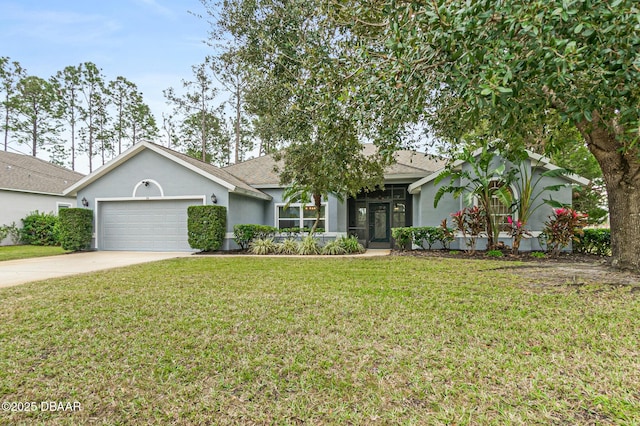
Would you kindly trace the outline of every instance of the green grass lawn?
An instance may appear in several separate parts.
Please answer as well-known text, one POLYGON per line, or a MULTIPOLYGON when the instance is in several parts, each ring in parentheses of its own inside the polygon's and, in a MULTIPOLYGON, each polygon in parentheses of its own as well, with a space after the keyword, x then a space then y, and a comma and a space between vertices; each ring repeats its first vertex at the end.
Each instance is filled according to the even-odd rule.
POLYGON ((16 246, 0 246, 0 261, 23 259, 37 257, 49 256, 63 254, 68 252, 57 246, 44 246, 22 245, 18 245, 16 246))
POLYGON ((177 259, 9 288, 0 290, 0 402, 52 401, 81 403, 81 412, 1 412, 0 424, 40 423, 53 424, 458 424, 640 424, 640 297, 627 288, 592 285, 585 288, 532 286, 498 261, 401 257, 321 259, 284 259, 212 256, 177 259))

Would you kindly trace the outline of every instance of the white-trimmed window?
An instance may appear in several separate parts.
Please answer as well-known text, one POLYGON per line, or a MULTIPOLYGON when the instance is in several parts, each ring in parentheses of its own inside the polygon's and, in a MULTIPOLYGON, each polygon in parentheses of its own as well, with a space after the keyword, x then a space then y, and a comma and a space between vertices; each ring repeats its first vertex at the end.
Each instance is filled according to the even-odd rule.
MULTIPOLYGON (((315 222, 316 214, 316 206, 309 204, 306 205, 297 203, 286 206, 285 204, 276 204, 276 222, 275 226, 280 229, 291 228, 311 228, 315 222)), ((327 221, 326 212, 327 212, 326 203, 322 203, 321 210, 321 219, 317 228, 322 228, 326 230, 327 221)))
POLYGON ((70 208, 72 207, 72 205, 71 203, 57 202, 57 210, 59 214, 60 210, 70 208))
MULTIPOLYGON (((512 211, 511 206, 505 206, 500 200, 498 196, 494 194, 491 199, 490 204, 492 215, 495 219, 494 223, 498 224, 500 231, 502 232, 506 231, 508 222, 507 219, 510 215, 513 220, 517 220, 517 212, 512 211)), ((508 186, 507 190, 511 193, 512 199, 515 199, 515 191, 512 186, 508 186)), ((498 188, 498 185, 500 185, 499 181, 495 180, 490 182, 491 188, 498 188)))

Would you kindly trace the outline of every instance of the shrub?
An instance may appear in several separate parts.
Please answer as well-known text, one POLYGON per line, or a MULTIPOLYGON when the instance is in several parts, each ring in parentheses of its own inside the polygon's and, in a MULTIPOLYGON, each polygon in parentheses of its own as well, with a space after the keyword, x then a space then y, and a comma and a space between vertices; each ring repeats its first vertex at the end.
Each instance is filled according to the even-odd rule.
POLYGON ((399 228, 392 228, 392 236, 395 241, 396 246, 398 246, 401 250, 405 250, 406 246, 411 242, 413 238, 413 232, 411 227, 401 227, 399 228))
POLYGON ((0 226, 0 242, 2 242, 7 237, 9 233, 8 226, 4 225, 2 226, 0 226))
POLYGON ((513 220, 511 216, 507 216, 507 221, 506 230, 513 239, 512 248, 512 254, 518 254, 521 240, 525 236, 533 236, 530 232, 524 228, 524 223, 519 220, 513 220))
POLYGON ((264 239, 274 237, 278 230, 277 228, 265 225, 247 224, 238 224, 234 226, 234 241, 244 250, 248 248, 254 239, 264 239))
POLYGON ((447 227, 447 220, 444 218, 440 225, 439 240, 443 247, 443 248, 448 249, 451 242, 453 242, 455 238, 454 229, 447 227))
POLYGON ((303 255, 315 255, 320 254, 321 250, 317 239, 311 235, 307 235, 301 242, 300 241, 298 254, 303 255))
POLYGON ((574 242, 573 248, 575 252, 590 254, 594 254, 602 256, 606 256, 611 254, 611 236, 610 229, 583 229, 583 234, 577 236, 577 238, 574 242))
POLYGON ((206 205, 202 206, 188 206, 188 241, 191 248, 198 249, 205 251, 214 251, 221 248, 223 243, 226 231, 226 207, 214 205, 206 205))
POLYGON ((277 254, 285 254, 290 255, 297 254, 299 250, 299 242, 292 238, 288 238, 277 244, 276 249, 277 254))
POLYGON ((412 227, 413 233, 413 243, 425 250, 425 242, 427 245, 429 250, 431 250, 433 245, 438 242, 441 242, 443 238, 443 230, 439 227, 412 227))
POLYGON ((76 251, 90 249, 93 227, 93 211, 81 208, 70 208, 59 211, 59 219, 60 241, 62 248, 66 250, 76 251))
POLYGON ((41 213, 36 210, 24 218, 22 219, 23 227, 20 232, 20 239, 25 244, 43 246, 49 246, 58 245, 59 243, 58 226, 58 217, 51 213, 41 213))
POLYGON ((364 253, 365 249, 363 245, 359 243, 357 237, 353 236, 347 237, 341 237, 337 240, 340 245, 345 251, 345 253, 350 254, 355 254, 364 253))
POLYGON ((277 246, 273 239, 274 238, 256 238, 250 243, 249 248, 249 253, 260 255, 264 255, 271 254, 276 252, 277 246))
POLYGON ((320 252, 324 255, 342 255, 346 253, 346 251, 340 243, 338 239, 327 242, 320 252))
POLYGON ((536 251, 537 252, 531 252, 530 255, 535 258, 544 258, 546 257, 545 253, 536 251))
POLYGON ((456 227, 461 233, 471 253, 475 252, 477 240, 481 233, 485 231, 486 215, 483 209, 477 206, 470 208, 465 208, 457 212, 451 214, 453 222, 456 227))
POLYGON ((19 228, 15 222, 12 222, 11 225, 5 225, 5 229, 6 229, 9 237, 14 245, 16 245, 20 243, 21 239, 21 228, 19 228))
POLYGON ((582 228, 586 222, 586 216, 571 209, 567 208, 561 208, 554 210, 553 214, 545 224, 545 228, 543 232, 547 247, 551 251, 552 255, 557 255, 563 248, 568 246, 572 240, 578 240, 577 235, 583 235, 582 228))

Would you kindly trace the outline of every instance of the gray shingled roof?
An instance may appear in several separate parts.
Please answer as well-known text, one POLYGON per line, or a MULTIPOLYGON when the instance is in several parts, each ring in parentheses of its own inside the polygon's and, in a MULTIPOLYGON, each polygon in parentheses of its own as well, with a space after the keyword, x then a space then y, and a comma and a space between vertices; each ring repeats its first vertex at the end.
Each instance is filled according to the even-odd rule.
POLYGON ((252 185, 260 186, 261 185, 279 185, 279 175, 275 170, 276 165, 282 163, 277 163, 274 159, 272 155, 267 155, 252 159, 233 165, 228 166, 223 169, 252 185))
POLYGON ((188 163, 202 170, 207 173, 212 175, 248 192, 257 194, 264 195, 262 192, 254 188, 240 178, 230 173, 230 172, 208 163, 199 160, 182 153, 178 152, 157 144, 153 145, 188 163))
MULTIPOLYGON (((423 177, 435 171, 440 169, 446 164, 445 160, 436 158, 430 155, 414 151, 406 150, 400 150, 395 153, 396 163, 388 167, 385 171, 385 175, 388 179, 397 176, 408 176, 423 177)), ((266 155, 223 168, 225 170, 252 185, 260 186, 275 185, 279 185, 279 176, 274 170, 276 163, 271 155, 266 155)), ((371 144, 363 144, 363 151, 365 155, 372 155, 376 149, 375 145, 371 144)))
POLYGON ((62 194, 63 190, 81 179, 84 175, 64 168, 31 156, 0 151, 0 189, 34 192, 53 194, 62 194))
MULTIPOLYGON (((442 168, 446 164, 446 160, 421 152, 410 150, 398 150, 393 154, 396 162, 385 169, 385 176, 389 178, 400 175, 410 175, 422 177, 442 168)), ((363 151, 365 155, 372 155, 377 151, 377 147, 373 144, 364 144, 363 151)))

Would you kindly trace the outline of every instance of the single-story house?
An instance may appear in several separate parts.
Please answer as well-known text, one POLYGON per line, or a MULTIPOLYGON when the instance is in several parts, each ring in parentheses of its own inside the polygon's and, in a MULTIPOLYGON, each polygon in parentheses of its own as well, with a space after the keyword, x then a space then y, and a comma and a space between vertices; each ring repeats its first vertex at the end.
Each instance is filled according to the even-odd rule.
MULTIPOLYGON (((84 175, 64 168, 32 156, 0 151, 0 226, 15 223, 18 227, 22 227, 21 219, 36 210, 42 213, 57 213, 61 208, 76 207, 76 197, 63 194, 63 190, 80 180, 84 175)), ((10 244, 11 240, 7 238, 0 242, 0 245, 10 244)))
MULTIPOLYGON (((264 224, 280 228, 311 227, 315 217, 315 206, 287 205, 283 197, 284 190, 274 169, 276 164, 272 156, 263 156, 223 168, 219 168, 165 147, 148 142, 141 142, 65 190, 63 194, 75 197, 94 211, 94 248, 101 250, 134 250, 191 251, 187 241, 187 206, 219 204, 227 208, 227 232, 223 249, 237 248, 233 239, 233 227, 237 224, 264 224)), ((329 238, 345 235, 357 235, 362 243, 371 248, 392 247, 391 228, 405 226, 436 226, 452 212, 459 210, 461 201, 443 199, 437 209, 432 206, 436 188, 433 179, 446 164, 444 160, 413 151, 400 151, 395 154, 397 163, 385 170, 385 188, 342 200, 332 196, 323 201, 321 225, 324 237, 329 238)), ((535 172, 553 167, 541 157, 530 154, 535 172)), ((571 203, 571 188, 553 194, 556 201, 571 203)), ((551 210, 541 208, 532 225, 539 227, 551 210)), ((586 183, 583 178, 554 178, 545 184, 567 182, 586 183)), ((372 145, 363 145, 366 154, 376 148, 372 145)))

